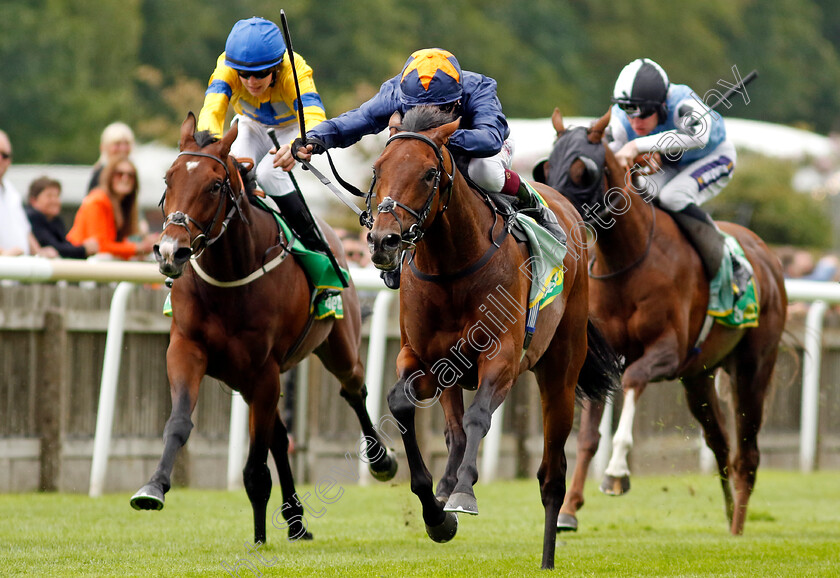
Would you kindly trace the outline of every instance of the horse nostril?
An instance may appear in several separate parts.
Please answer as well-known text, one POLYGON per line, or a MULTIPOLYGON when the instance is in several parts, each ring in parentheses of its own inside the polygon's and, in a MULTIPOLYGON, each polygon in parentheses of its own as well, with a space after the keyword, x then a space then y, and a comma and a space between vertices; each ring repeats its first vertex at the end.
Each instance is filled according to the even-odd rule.
POLYGON ((186 247, 181 247, 176 250, 173 256, 173 261, 178 264, 185 263, 190 257, 192 252, 190 248, 186 247))
POLYGON ((393 233, 388 235, 383 239, 382 244, 382 249, 389 251, 393 251, 399 249, 401 242, 401 238, 399 234, 393 233))

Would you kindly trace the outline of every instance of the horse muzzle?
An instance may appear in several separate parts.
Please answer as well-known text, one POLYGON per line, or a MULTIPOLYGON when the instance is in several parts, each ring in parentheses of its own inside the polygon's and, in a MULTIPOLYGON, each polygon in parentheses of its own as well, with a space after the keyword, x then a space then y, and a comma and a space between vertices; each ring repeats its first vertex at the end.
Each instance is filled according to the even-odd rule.
POLYGON ((155 258, 158 263, 160 273, 174 279, 182 275, 184 266, 190 258, 192 254, 192 249, 187 246, 180 246, 176 240, 166 235, 153 248, 155 258))
POLYGON ((371 250, 371 260, 378 270, 391 271, 398 268, 400 264, 400 256, 402 252, 402 240, 400 235, 394 232, 390 232, 384 235, 375 231, 371 231, 368 235, 368 243, 371 250))

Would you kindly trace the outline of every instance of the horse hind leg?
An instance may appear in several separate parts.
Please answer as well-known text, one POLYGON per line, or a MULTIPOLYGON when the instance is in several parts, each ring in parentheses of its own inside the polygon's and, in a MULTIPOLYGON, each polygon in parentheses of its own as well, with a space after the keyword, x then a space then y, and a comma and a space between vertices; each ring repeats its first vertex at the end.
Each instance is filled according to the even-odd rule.
POLYGON ((760 459, 758 444, 758 434, 762 423, 764 404, 771 380, 778 348, 773 347, 765 358, 754 360, 749 356, 738 356, 733 383, 733 397, 737 438, 737 453, 732 461, 731 472, 734 494, 734 506, 730 529, 731 534, 739 536, 743 533, 749 499, 754 488, 760 459))
POLYGON ((635 416, 636 401, 639 395, 636 389, 630 388, 625 393, 619 422, 613 437, 613 449, 611 457, 606 468, 600 489, 605 495, 618 496, 626 494, 630 489, 630 472, 628 460, 628 456, 633 446, 633 427, 635 416))
MULTIPOLYGON (((336 323, 326 342, 315 351, 327 370, 335 376, 341 384, 341 395, 348 403, 356 415, 361 427, 365 445, 364 459, 368 464, 372 476, 380 481, 389 481, 395 477, 398 468, 397 455, 382 442, 382 436, 389 437, 373 424, 366 406, 367 389, 364 383, 364 369, 358 354, 358 347, 353 346, 354 341, 348 333, 351 329, 346 318, 336 323)), ((382 419, 378 425, 382 426, 382 419)))
POLYGON ((273 512, 271 520, 274 527, 278 529, 288 529, 288 540, 293 541, 300 539, 312 541, 313 535, 308 531, 304 518, 304 508, 298 499, 288 454, 289 444, 288 431, 278 412, 276 412, 270 447, 277 469, 282 493, 283 503, 282 507, 273 512), (279 521, 278 514, 282 517, 284 521, 279 521))
POLYGON ((463 392, 460 387, 455 386, 444 389, 440 396, 439 401, 445 415, 445 437, 448 453, 448 457, 444 472, 438 483, 436 494, 437 499, 445 504, 448 500, 457 482, 457 471, 463 460, 466 444, 466 437, 463 426, 464 407, 463 402, 463 392))
POLYGON ((577 452, 575 468, 561 508, 557 520, 557 531, 578 531, 577 511, 584 506, 584 487, 590 464, 598 448, 601 438, 599 427, 605 407, 603 403, 584 400, 577 442, 577 452))
POLYGON ((718 469, 724 500, 727 519, 732 522, 734 505, 729 477, 729 457, 730 447, 725 426, 725 417, 721 409, 719 401, 715 388, 715 380, 713 375, 702 375, 695 377, 682 379, 688 407, 703 428, 705 441, 714 454, 718 469))

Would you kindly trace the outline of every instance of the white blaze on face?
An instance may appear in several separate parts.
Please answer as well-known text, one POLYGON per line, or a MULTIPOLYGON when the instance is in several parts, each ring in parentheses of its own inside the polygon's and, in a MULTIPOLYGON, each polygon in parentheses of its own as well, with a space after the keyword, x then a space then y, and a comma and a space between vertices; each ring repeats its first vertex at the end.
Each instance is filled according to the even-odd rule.
POLYGON ((168 262, 173 260, 174 253, 177 248, 177 242, 169 236, 165 234, 161 239, 159 243, 159 252, 163 261, 168 262))
POLYGON ((188 172, 192 172, 199 164, 199 162, 197 161, 189 161, 186 163, 186 167, 188 171, 188 172))

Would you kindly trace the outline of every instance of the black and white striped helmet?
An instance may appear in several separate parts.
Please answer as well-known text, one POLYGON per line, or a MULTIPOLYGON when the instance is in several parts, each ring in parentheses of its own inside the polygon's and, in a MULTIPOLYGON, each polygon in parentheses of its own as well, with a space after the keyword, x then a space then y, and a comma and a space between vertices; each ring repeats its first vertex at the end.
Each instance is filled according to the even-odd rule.
POLYGON ((670 83, 667 75, 660 65, 650 59, 642 58, 633 61, 623 68, 615 83, 612 100, 615 103, 631 117, 638 116, 644 117, 656 112, 660 112, 660 122, 663 118, 665 113, 664 107, 670 83))

